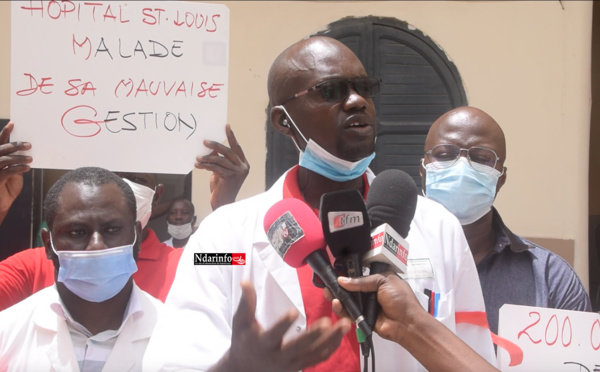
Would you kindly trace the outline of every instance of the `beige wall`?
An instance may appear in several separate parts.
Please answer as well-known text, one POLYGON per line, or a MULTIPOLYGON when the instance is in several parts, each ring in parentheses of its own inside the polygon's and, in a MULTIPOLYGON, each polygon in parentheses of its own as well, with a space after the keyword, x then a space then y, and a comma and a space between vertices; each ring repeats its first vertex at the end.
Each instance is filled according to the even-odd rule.
MULTIPOLYGON (((462 77, 470 104, 481 108, 496 118, 506 133, 508 145, 508 180, 499 195, 496 205, 513 231, 529 237, 574 240, 574 266, 586 286, 588 275, 587 262, 589 117, 591 104, 590 77, 592 2, 564 1, 460 1, 442 2, 420 1, 302 1, 284 2, 225 1, 231 12, 229 120, 251 163, 251 172, 239 196, 246 197, 264 190, 265 154, 264 126, 267 102, 266 77, 271 62, 277 54, 294 41, 323 29, 330 23, 348 16, 372 16, 393 17, 408 22, 428 35, 443 48, 456 65, 462 77)), ((5 52, 0 57, 0 116, 5 117, 9 115, 9 3, 0 2, 0 45, 5 52)), ((208 175, 194 170, 194 203, 203 215, 207 213, 208 175)))

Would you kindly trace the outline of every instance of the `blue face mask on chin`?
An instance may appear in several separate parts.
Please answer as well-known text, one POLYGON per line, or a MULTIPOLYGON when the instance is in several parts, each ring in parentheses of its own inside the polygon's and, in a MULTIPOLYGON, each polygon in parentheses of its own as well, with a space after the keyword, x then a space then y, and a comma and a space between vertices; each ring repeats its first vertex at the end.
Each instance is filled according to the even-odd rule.
POLYGON ((137 233, 132 244, 102 250, 86 251, 56 251, 50 236, 51 247, 57 256, 60 264, 57 281, 63 283, 72 293, 89 302, 103 302, 113 297, 123 289, 131 276, 137 271, 137 266, 133 256, 133 247, 137 239, 137 233))
POLYGON ((299 165, 332 180, 339 182, 343 182, 351 180, 361 176, 367 169, 372 160, 375 156, 375 153, 356 162, 350 162, 336 157, 328 152, 311 139, 307 143, 304 151, 300 153, 300 158, 299 165))
POLYGON ((453 214, 457 217, 462 225, 468 225, 478 220, 490 211, 496 194, 496 187, 498 179, 502 174, 498 170, 481 165, 478 166, 487 168, 488 173, 480 173, 471 166, 466 158, 462 157, 455 164, 448 168, 439 169, 434 167, 432 163, 425 165, 426 173, 426 197, 440 203, 453 214))
POLYGON ((295 147, 300 151, 299 165, 314 172, 334 181, 341 182, 349 181, 361 176, 367 169, 369 165, 375 156, 375 152, 368 156, 360 160, 353 162, 341 159, 333 155, 319 145, 311 139, 307 140, 295 123, 284 107, 282 105, 278 106, 283 110, 296 130, 307 144, 303 152, 294 140, 295 147))

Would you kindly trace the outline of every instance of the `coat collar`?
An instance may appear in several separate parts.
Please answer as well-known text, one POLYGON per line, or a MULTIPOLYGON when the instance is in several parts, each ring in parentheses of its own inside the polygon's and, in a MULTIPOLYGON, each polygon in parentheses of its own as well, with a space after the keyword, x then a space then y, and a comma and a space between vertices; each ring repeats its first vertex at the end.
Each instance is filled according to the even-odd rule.
MULTIPOLYGON (((269 242, 263 227, 263 221, 268 207, 265 207, 257 222, 261 226, 257 227, 263 232, 257 239, 255 246, 258 255, 267 269, 271 274, 274 279, 296 308, 301 316, 305 317, 304 304, 302 300, 302 294, 296 269, 286 264, 269 242)), ((294 189, 298 189, 297 184, 297 165, 282 175, 264 195, 268 199, 263 200, 262 204, 269 207, 284 198, 294 196, 294 189), (288 176, 296 181, 295 184, 289 180, 286 182, 288 176)), ((375 176, 369 168, 364 176, 369 184, 370 184, 375 176)))
MULTIPOLYGON (((129 370, 136 362, 141 364, 141 356, 134 352, 133 344, 139 342, 148 342, 157 320, 158 312, 158 305, 150 299, 134 284, 128 307, 132 307, 126 318, 108 361, 103 370, 129 370)), ((39 292, 40 297, 33 315, 32 320, 36 327, 42 332, 51 333, 53 336, 46 352, 48 359, 54 370, 71 370, 75 371, 79 369, 65 315, 63 311, 55 284, 39 292)))

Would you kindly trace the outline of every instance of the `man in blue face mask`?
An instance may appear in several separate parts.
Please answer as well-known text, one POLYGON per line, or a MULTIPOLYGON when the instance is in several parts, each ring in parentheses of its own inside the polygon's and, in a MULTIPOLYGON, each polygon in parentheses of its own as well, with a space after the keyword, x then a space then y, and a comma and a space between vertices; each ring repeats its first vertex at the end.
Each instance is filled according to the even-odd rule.
POLYGON ((14 306, 0 313, 0 370, 25 370, 30 371, 53 370, 140 370, 142 357, 156 321, 161 303, 137 287, 132 278, 137 269, 136 260, 140 248, 141 224, 136 221, 135 197, 131 189, 121 178, 102 168, 80 168, 64 174, 48 192, 44 205, 45 218, 49 229, 42 229, 42 238, 48 256, 54 264, 56 284, 40 291, 14 306))
POLYGON ((425 196, 442 204, 459 219, 476 263, 485 301, 487 316, 491 331, 497 334, 499 310, 503 303, 585 311, 591 311, 590 299, 575 272, 561 257, 511 232, 502 221, 498 212, 492 205, 499 190, 505 183, 507 178, 505 137, 503 131, 494 119, 484 112, 474 107, 459 107, 444 114, 432 124, 425 141, 425 156, 422 160, 421 174, 425 196))
MULTIPOLYGON (((169 203, 159 203, 163 190, 163 185, 158 183, 155 174, 145 173, 118 173, 132 189, 135 195, 137 210, 137 219, 142 225, 142 233, 136 237, 141 245, 138 261, 138 270, 133 276, 136 283, 142 289, 161 301, 165 300, 173 280, 181 252, 161 243, 156 234, 147 224, 154 214, 164 213, 169 203)), ((242 149, 229 125, 226 125, 226 134, 230 147, 213 141, 205 140, 204 145, 214 151, 210 154, 196 157, 196 169, 204 169, 212 172, 210 183, 210 205, 215 209, 222 205, 233 202, 241 186, 249 171, 249 166, 242 149)), ((54 283, 54 267, 47 257, 43 246, 19 252, 0 262, 0 311, 26 298, 32 294, 54 283)), ((19 151, 31 149, 32 144, 20 142, 9 142, 9 136, 15 126, 9 122, 0 132, 0 222, 4 219, 8 210, 21 191, 23 183, 23 172, 28 171, 32 157, 19 155, 19 151)))

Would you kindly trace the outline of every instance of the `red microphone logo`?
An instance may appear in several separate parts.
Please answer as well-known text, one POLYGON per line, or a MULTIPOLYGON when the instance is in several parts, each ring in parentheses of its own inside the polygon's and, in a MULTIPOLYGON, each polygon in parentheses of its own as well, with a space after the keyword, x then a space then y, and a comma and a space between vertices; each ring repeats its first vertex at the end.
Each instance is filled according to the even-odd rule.
POLYGON ((328 212, 327 216, 329 223, 329 228, 331 232, 335 232, 356 227, 361 226, 364 224, 363 214, 360 212, 351 211, 353 212, 336 211, 334 212, 328 212))

